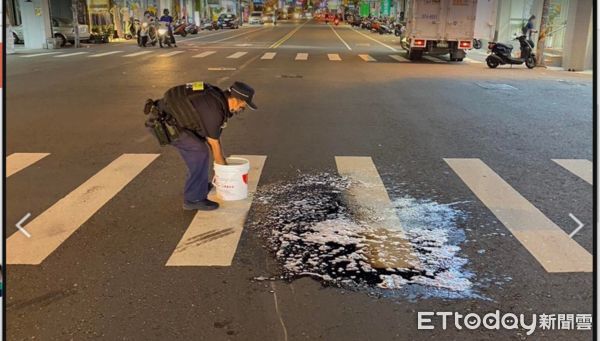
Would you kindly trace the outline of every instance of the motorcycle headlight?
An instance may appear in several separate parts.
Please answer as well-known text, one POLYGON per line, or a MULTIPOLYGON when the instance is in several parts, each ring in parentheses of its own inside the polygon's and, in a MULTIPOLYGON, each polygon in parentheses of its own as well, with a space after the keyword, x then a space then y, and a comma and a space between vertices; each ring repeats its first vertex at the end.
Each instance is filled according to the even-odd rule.
POLYGON ((146 28, 148 25, 145 21, 142 25, 142 27, 146 28))
POLYGON ((167 30, 163 28, 159 28, 158 31, 159 35, 162 35, 166 33, 167 31, 167 30))

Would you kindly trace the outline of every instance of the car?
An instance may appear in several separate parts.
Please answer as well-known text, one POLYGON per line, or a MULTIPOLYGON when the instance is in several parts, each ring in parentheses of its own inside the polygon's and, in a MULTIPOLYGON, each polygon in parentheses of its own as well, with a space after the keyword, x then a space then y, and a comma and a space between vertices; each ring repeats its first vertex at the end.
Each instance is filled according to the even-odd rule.
POLYGON ((304 19, 309 19, 309 20, 313 18, 313 16, 311 12, 306 12, 304 16, 306 18, 304 19))
POLYGON ((235 29, 239 28, 239 22, 237 18, 234 14, 228 13, 224 13, 219 16, 218 21, 218 25, 222 28, 230 28, 235 29))
MULTIPOLYGON (((73 44, 75 40, 75 36, 73 26, 73 20, 69 18, 62 18, 56 17, 51 19, 53 25, 52 30, 57 41, 57 46, 65 46, 67 42, 73 44)), ((13 34, 14 39, 15 37, 15 43, 24 43, 24 39, 23 30, 22 26, 12 26, 13 34)), ((90 39, 90 33, 87 25, 79 24, 79 37, 80 41, 86 41, 90 39)))
POLYGON ((248 20, 248 24, 254 25, 252 24, 257 24, 259 25, 264 23, 262 19, 262 12, 258 11, 253 11, 255 12, 251 12, 251 13, 248 20))

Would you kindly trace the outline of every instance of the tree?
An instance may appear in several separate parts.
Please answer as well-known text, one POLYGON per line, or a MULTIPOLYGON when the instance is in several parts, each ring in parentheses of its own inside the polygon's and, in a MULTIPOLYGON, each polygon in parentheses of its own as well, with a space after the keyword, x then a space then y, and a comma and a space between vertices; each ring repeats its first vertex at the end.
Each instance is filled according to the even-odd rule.
POLYGON ((544 55, 544 51, 545 49, 547 32, 550 27, 549 22, 550 0, 543 0, 543 6, 542 15, 540 23, 539 35, 537 45, 537 65, 543 67, 545 66, 544 55))

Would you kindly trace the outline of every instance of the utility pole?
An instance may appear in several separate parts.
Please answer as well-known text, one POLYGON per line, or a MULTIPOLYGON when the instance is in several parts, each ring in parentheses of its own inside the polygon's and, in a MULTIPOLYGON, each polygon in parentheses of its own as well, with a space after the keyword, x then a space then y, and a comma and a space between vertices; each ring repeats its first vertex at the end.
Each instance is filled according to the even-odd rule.
POLYGON ((549 25, 549 16, 550 0, 544 0, 543 3, 542 18, 541 16, 539 34, 537 45, 537 66, 545 67, 544 53, 546 42, 546 35, 548 30, 547 28, 549 25))
POLYGON ((72 4, 73 22, 73 26, 75 39, 74 44, 74 48, 79 48, 80 46, 79 27, 78 12, 78 8, 77 1, 79 0, 72 0, 72 4))

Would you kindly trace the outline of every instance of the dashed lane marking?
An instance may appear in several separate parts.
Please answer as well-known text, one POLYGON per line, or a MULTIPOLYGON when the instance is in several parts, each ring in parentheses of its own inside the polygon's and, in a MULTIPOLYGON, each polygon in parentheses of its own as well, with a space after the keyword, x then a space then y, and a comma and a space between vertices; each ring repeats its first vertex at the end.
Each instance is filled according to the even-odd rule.
POLYGON ((216 51, 206 51, 201 53, 192 56, 192 58, 204 58, 208 56, 216 53, 216 51))
POLYGON ((111 52, 100 53, 88 56, 89 58, 93 58, 102 57, 104 56, 116 54, 124 52, 125 51, 109 51, 111 52))
POLYGON ((389 57, 399 62, 409 62, 409 60, 408 59, 403 57, 399 55, 389 55, 389 57))
POLYGON ((50 154, 48 153, 13 153, 6 158, 6 176, 7 178, 13 175, 37 162, 50 154))
POLYGON ((170 57, 186 52, 184 51, 174 51, 172 52, 159 55, 159 57, 170 57))
POLYGON ((263 60, 270 60, 275 59, 273 58, 277 55, 276 54, 275 52, 268 52, 264 54, 261 58, 263 60))
POLYGON ((130 54, 125 55, 122 57, 134 57, 143 55, 148 54, 154 52, 152 51, 142 51, 138 52, 130 54))
POLYGON ((331 61, 340 61, 342 60, 340 56, 338 55, 340 54, 328 54, 328 59, 331 61))
POLYGON ((146 167, 160 155, 158 154, 123 154, 70 193, 61 199, 25 226, 31 235, 31 239, 20 233, 15 233, 8 238, 7 245, 6 260, 8 264, 28 264, 33 265, 40 264, 84 223, 130 182, 146 167))
POLYGON ((227 58, 230 59, 237 59, 247 54, 249 52, 237 52, 233 54, 228 56, 227 58))
POLYGON ((295 60, 299 61, 303 61, 308 60, 308 53, 297 53, 296 58, 295 56, 295 60))
POLYGON ((89 52, 74 52, 76 53, 63 54, 54 56, 54 58, 64 58, 74 56, 86 54, 89 52))
POLYGON ((218 198, 213 190, 208 199, 219 202, 220 206, 218 210, 212 211, 198 211, 165 266, 231 266, 243 229, 246 218, 252 203, 252 198, 255 192, 266 160, 266 156, 253 155, 237 156, 250 160, 250 170, 248 176, 248 198, 244 200, 232 201, 223 201, 218 198))
POLYGON ((369 55, 367 54, 359 54, 358 56, 362 59, 367 62, 374 62, 377 60, 375 59, 369 55))
POLYGON ((591 161, 584 159, 551 159, 553 161, 590 184, 593 185, 593 164, 591 161))
POLYGON ((548 272, 593 272, 593 258, 590 253, 569 237, 567 233, 549 219, 538 209, 522 196, 489 167, 479 159, 444 159, 453 170, 482 202, 548 272))
POLYGON ((32 54, 20 56, 23 58, 31 58, 43 56, 50 55, 59 54, 62 52, 45 52, 47 53, 32 54))

